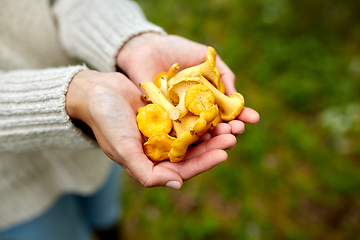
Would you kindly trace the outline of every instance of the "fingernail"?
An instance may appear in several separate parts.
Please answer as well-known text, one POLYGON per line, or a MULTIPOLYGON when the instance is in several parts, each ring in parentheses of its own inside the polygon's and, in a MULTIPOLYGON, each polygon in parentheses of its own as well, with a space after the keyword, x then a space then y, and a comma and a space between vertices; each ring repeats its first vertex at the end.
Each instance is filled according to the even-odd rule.
POLYGON ((166 183, 166 187, 172 188, 178 190, 181 188, 181 184, 177 181, 170 181, 166 183))

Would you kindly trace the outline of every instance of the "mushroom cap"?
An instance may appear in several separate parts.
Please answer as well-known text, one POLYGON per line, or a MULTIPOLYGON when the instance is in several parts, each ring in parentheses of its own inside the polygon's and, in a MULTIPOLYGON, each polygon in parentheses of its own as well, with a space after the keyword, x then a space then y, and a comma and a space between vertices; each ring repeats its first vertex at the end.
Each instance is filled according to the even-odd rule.
POLYGON ((188 114, 183 117, 177 120, 173 121, 173 127, 176 133, 176 136, 179 137, 184 132, 188 130, 192 130, 196 123, 199 119, 200 117, 192 114, 188 114))
POLYGON ((185 132, 188 131, 193 131, 196 135, 200 137, 201 136, 211 127, 211 124, 216 118, 219 114, 219 112, 218 108, 216 104, 212 104, 214 105, 208 110, 201 113, 200 116, 194 115, 190 113, 189 113, 183 117, 177 120, 173 121, 173 128, 178 138, 185 132))
POLYGON ((136 117, 136 122, 137 120, 138 127, 142 134, 147 137, 150 137, 155 134, 162 133, 166 133, 166 134, 170 132, 172 128, 172 122, 167 112, 161 105, 157 104, 149 104, 147 105, 138 109, 138 113, 136 117))
POLYGON ((185 94, 189 87, 193 86, 193 85, 201 83, 201 81, 199 78, 195 77, 183 77, 178 79, 169 87, 168 91, 169 97, 173 102, 175 106, 176 105, 179 103, 180 99, 180 97, 184 97, 185 94))
POLYGON ((215 63, 217 54, 214 48, 210 46, 208 46, 205 60, 203 63, 184 69, 176 74, 174 77, 169 80, 169 84, 170 86, 180 78, 184 77, 188 77, 195 76, 200 74, 204 77, 219 90, 224 93, 225 92, 225 88, 223 83, 220 77, 220 74, 218 68, 217 68, 215 63))
POLYGON ((228 107, 224 106, 223 108, 220 108, 220 115, 222 120, 226 121, 230 121, 236 118, 241 112, 243 108, 244 104, 244 98, 242 94, 238 93, 235 93, 231 95, 230 94, 229 98, 232 101, 227 104, 232 104, 230 105, 232 106, 228 105, 228 107))
POLYGON ((161 79, 162 77, 166 77, 168 73, 166 72, 162 72, 160 73, 155 76, 153 81, 155 85, 159 88, 161 87, 161 79))
POLYGON ((206 78, 218 89, 223 93, 225 92, 225 88, 223 83, 220 77, 220 73, 217 67, 216 66, 216 58, 217 54, 215 49, 213 47, 209 46, 208 46, 206 59, 205 62, 208 62, 209 66, 213 71, 215 74, 215 75, 210 71, 208 71, 201 74, 206 78))
POLYGON ((139 84, 140 87, 154 104, 158 104, 162 106, 168 113, 170 118, 175 120, 176 118, 177 120, 180 114, 180 110, 175 108, 175 107, 157 86, 152 82, 143 82, 139 84))
POLYGON ((185 95, 185 106, 188 110, 196 115, 200 115, 201 112, 209 110, 214 104, 215 102, 215 97, 211 90, 207 87, 205 85, 199 84, 195 84, 197 85, 190 86, 185 95))
POLYGON ((153 81, 155 85, 159 88, 161 87, 161 83, 160 79, 164 76, 167 81, 171 78, 176 75, 176 74, 179 69, 179 65, 178 63, 174 63, 170 68, 168 72, 162 72, 158 74, 155 76, 153 81))
POLYGON ((195 124, 193 128, 198 136, 201 136, 207 132, 212 125, 212 123, 216 118, 219 114, 219 110, 217 105, 216 104, 212 104, 214 105, 208 110, 201 112, 199 118, 195 124))
POLYGON ((219 125, 218 124, 223 122, 221 118, 220 111, 219 111, 216 117, 211 123, 212 127, 213 126, 219 125))
POLYGON ((150 159, 154 161, 161 161, 169 158, 168 154, 170 153, 172 143, 177 139, 166 134, 164 133, 159 133, 150 137, 146 143, 144 145, 144 152, 146 156, 150 159))
POLYGON ((170 162, 177 162, 181 161, 184 157, 186 153, 188 148, 191 144, 196 142, 199 138, 193 130, 188 130, 184 132, 175 140, 173 142, 171 145, 171 149, 168 155, 170 160, 170 162))

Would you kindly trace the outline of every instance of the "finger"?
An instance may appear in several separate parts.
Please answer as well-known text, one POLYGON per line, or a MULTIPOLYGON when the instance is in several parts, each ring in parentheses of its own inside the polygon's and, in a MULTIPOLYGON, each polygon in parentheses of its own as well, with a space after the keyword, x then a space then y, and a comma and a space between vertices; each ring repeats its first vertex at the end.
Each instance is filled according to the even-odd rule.
POLYGON ((239 115, 237 119, 245 123, 255 124, 259 122, 260 118, 260 116, 258 112, 250 108, 246 107, 245 106, 239 115))
POLYGON ((205 142, 211 139, 212 137, 217 136, 223 134, 231 134, 231 126, 226 123, 220 123, 214 127, 210 128, 205 134, 201 136, 197 142, 198 143, 205 142))
POLYGON ((235 134, 240 134, 244 132, 245 128, 245 124, 241 121, 237 120, 233 120, 228 123, 231 127, 231 133, 237 135, 235 134))
POLYGON ((160 186, 167 186, 175 189, 179 189, 183 186, 183 181, 181 177, 177 172, 172 169, 162 166, 158 164, 154 165, 154 163, 147 158, 141 151, 137 153, 133 151, 133 152, 127 154, 124 159, 131 159, 131 161, 127 161, 124 165, 126 166, 126 170, 130 176, 140 182, 143 186, 148 188, 160 186))
POLYGON ((186 155, 184 159, 185 160, 198 157, 207 152, 217 149, 226 149, 233 148, 236 144, 236 138, 234 135, 230 134, 224 134, 212 138, 208 141, 199 144, 195 146, 189 148, 186 155))
POLYGON ((206 152, 201 155, 191 159, 181 162, 176 163, 166 162, 162 162, 161 164, 178 172, 181 177, 185 181, 197 175, 209 170, 215 166, 227 160, 229 155, 223 150, 219 149, 215 149, 208 152, 206 152))
POLYGON ((201 136, 198 140, 197 143, 200 143, 208 141, 212 138, 212 136, 210 132, 207 132, 201 136))
POLYGON ((216 150, 209 151, 198 157, 184 162, 182 166, 179 169, 179 174, 182 178, 185 181, 198 175, 206 171, 207 171, 228 159, 228 155, 224 150, 218 149, 214 149, 216 150))
POLYGON ((223 134, 230 134, 231 132, 231 126, 226 123, 220 123, 218 124, 214 127, 209 130, 209 131, 212 136, 217 136, 223 134))

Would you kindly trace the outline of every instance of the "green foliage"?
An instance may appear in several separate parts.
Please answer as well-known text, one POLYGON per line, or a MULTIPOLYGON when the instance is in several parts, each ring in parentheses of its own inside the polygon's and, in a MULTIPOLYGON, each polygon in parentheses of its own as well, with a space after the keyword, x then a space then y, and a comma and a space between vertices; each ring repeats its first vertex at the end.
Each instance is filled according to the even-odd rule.
POLYGON ((124 196, 124 221, 126 233, 129 239, 242 239, 246 240, 265 239, 357 239, 360 234, 360 128, 360 44, 359 4, 357 0, 338 1, 304 0, 300 1, 280 0, 213 0, 183 1, 137 0, 149 20, 161 26, 170 34, 176 34, 204 44, 213 46, 237 76, 237 89, 244 95, 247 106, 255 109, 262 115, 258 125, 247 125, 245 132, 237 137, 238 143, 235 149, 229 151, 228 161, 185 183, 181 192, 164 188, 146 189, 128 179, 124 196))

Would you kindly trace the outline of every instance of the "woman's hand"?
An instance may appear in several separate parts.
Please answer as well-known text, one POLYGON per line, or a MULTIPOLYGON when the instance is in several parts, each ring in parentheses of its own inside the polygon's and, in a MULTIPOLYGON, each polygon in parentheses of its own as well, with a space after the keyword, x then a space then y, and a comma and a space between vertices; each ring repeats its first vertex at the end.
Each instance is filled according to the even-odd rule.
MULTIPOLYGON (((161 72, 167 72, 174 63, 179 63, 180 67, 180 71, 185 68, 200 64, 204 62, 206 57, 207 46, 203 45, 175 35, 162 35, 154 33, 145 33, 134 37, 127 42, 120 51, 116 59, 117 64, 128 76, 137 85, 141 82, 153 81, 154 76, 161 72)), ((231 128, 231 133, 238 134, 244 132, 244 123, 256 124, 259 120, 259 115, 255 110, 245 107, 237 119, 229 122, 228 124, 231 128)), ((226 94, 230 95, 236 92, 235 87, 235 75, 225 63, 217 55, 216 64, 218 69, 226 90, 226 94)))
POLYGON ((213 167, 227 159, 227 154, 224 150, 235 146, 236 142, 236 138, 232 135, 230 127, 226 124, 210 131, 201 143, 189 149, 188 153, 186 156, 186 161, 176 163, 172 163, 167 161, 155 163, 148 159, 144 154, 142 145, 144 140, 137 127, 136 120, 136 113, 138 108, 144 105, 141 99, 142 93, 138 87, 125 76, 119 73, 102 73, 94 71, 82 71, 75 75, 69 87, 66 97, 66 109, 70 117, 74 119, 78 119, 86 123, 93 131, 97 141, 104 152, 109 158, 120 164, 127 173, 146 187, 165 186, 171 187, 177 189, 181 188, 184 180, 187 180, 213 167))

